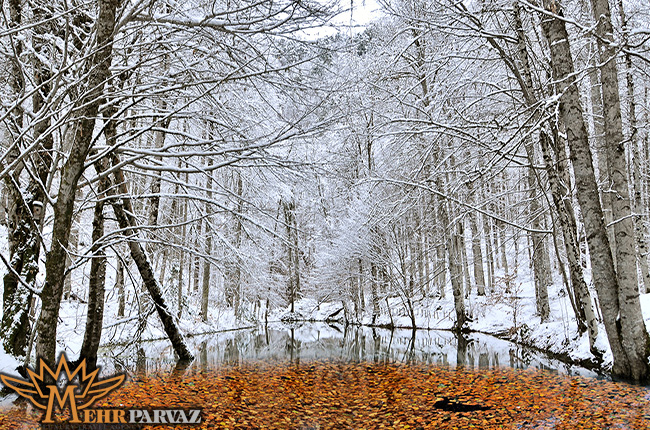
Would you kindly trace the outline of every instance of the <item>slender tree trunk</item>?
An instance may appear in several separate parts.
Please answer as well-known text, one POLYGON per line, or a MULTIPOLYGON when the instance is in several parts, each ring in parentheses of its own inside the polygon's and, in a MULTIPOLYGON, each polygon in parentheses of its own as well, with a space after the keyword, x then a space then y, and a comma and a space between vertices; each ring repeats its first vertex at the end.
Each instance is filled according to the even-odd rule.
POLYGON ((106 267, 106 255, 102 247, 101 240, 104 234, 104 194, 107 188, 107 179, 105 178, 101 181, 100 188, 100 193, 96 202, 94 212, 92 236, 93 243, 91 248, 92 256, 90 273, 88 303, 85 332, 79 358, 79 362, 85 359, 88 367, 93 370, 96 366, 97 360, 97 353, 100 343, 103 323, 106 267))
MULTIPOLYGON (((121 229, 125 230, 125 235, 132 238, 128 242, 131 255, 137 266, 142 278, 144 284, 152 299, 165 331, 170 340, 175 351, 180 360, 191 360, 193 358, 175 321, 165 302, 165 300, 150 263, 141 244, 137 240, 135 231, 136 225, 129 199, 123 197, 120 199, 115 199, 111 200, 111 204, 119 225, 121 229)), ((120 192, 123 196, 129 195, 122 172, 118 170, 115 174, 117 183, 119 184, 120 192)), ((114 161, 114 165, 119 164, 114 161)))
MULTIPOLYGON (((590 93, 591 111, 593 119, 594 133, 592 137, 593 145, 595 149, 597 176, 599 187, 599 193, 603 210, 606 225, 611 225, 613 220, 612 209, 612 199, 610 174, 607 162, 607 147, 605 139, 604 113, 603 106, 602 89, 600 75, 597 65, 597 60, 594 56, 588 74, 590 86, 590 93)), ((616 246, 614 228, 608 228, 608 237, 614 261, 616 267, 616 246)))
POLYGON ((578 300, 573 299, 576 304, 576 318, 578 325, 578 330, 581 332, 587 329, 589 334, 590 348, 594 353, 600 354, 595 348, 595 343, 598 333, 598 323, 595 315, 589 290, 585 281, 580 260, 580 251, 577 241, 576 224, 575 217, 569 211, 563 201, 563 197, 568 198, 561 190, 560 180, 557 172, 553 165, 549 141, 550 137, 543 131, 540 136, 540 141, 547 173, 551 189, 551 193, 558 216, 569 267, 571 283, 574 292, 572 293, 578 300))
POLYGON ((113 288, 117 289, 118 295, 118 306, 117 317, 124 317, 125 313, 125 304, 126 300, 125 295, 125 289, 124 280, 125 282, 124 273, 124 266, 121 258, 118 255, 117 261, 115 287, 113 288))
POLYGON ((243 188, 241 173, 237 171, 234 173, 235 187, 235 193, 238 197, 236 208, 237 215, 235 215, 235 234, 234 245, 237 249, 237 253, 234 257, 234 261, 229 282, 229 295, 231 298, 231 302, 235 310, 235 314, 239 314, 239 307, 241 299, 241 266, 242 262, 239 254, 242 243, 242 231, 243 227, 241 221, 241 215, 244 209, 242 196, 243 188))
POLYGON ((464 329, 467 319, 465 309, 464 296, 462 278, 462 266, 461 262, 462 256, 460 249, 462 242, 459 231, 455 229, 450 234, 448 243, 449 255, 449 265, 456 318, 454 326, 454 330, 459 332, 464 329))
MULTIPOLYGON (((541 233, 530 233, 533 251, 533 260, 534 278, 537 302, 536 300, 537 313, 540 315, 542 322, 546 322, 550 315, 550 308, 548 292, 548 286, 552 284, 550 268, 550 261, 547 246, 541 233)), ((529 212, 532 228, 539 231, 542 227, 539 200, 537 194, 537 181, 532 167, 528 169, 529 205, 529 212)), ((534 152, 531 144, 531 158, 530 162, 534 164, 534 152)))
MULTIPOLYGON (((628 140, 632 159, 630 172, 632 189, 632 209, 635 216, 634 220, 635 236, 638 251, 637 256, 640 274, 639 282, 641 291, 650 292, 650 272, 648 260, 649 255, 648 242, 649 233, 643 217, 644 211, 641 186, 641 154, 639 150, 640 140, 638 134, 638 128, 636 110, 634 80, 632 70, 633 66, 631 54, 626 50, 623 55, 625 60, 625 71, 630 133, 628 140)), ((617 4, 621 22, 623 42, 624 47, 628 48, 628 23, 622 0, 618 0, 617 4)))
POLYGON ((287 248, 288 256, 288 263, 289 271, 288 294, 292 314, 294 311, 294 305, 297 293, 300 288, 299 258, 298 237, 297 226, 295 216, 295 203, 292 201, 283 201, 282 204, 284 212, 285 221, 287 232, 287 238, 288 244, 287 248))
POLYGON ((479 296, 485 296, 485 278, 483 262, 483 257, 481 245, 481 239, 480 232, 478 228, 477 215, 473 210, 469 215, 470 219, 470 226, 472 237, 473 272, 477 288, 477 292, 479 296))
MULTIPOLYGON (((202 278, 201 318, 203 322, 208 322, 208 312, 209 298, 211 274, 211 263, 207 258, 204 262, 202 278)), ((204 252, 209 257, 212 253, 212 238, 213 234, 209 225, 208 218, 204 219, 205 225, 205 247, 204 252)), ((212 174, 209 170, 208 176, 206 180, 207 198, 212 199, 212 174)), ((209 210, 209 205, 207 202, 205 206, 206 214, 209 210)), ((212 166, 212 161, 211 158, 208 162, 208 166, 212 166)))
POLYGON ((359 305, 360 311, 358 316, 361 317, 364 311, 365 307, 364 283, 363 268, 363 260, 360 258, 358 258, 358 269, 359 273, 358 278, 358 289, 359 305))
POLYGON ((379 275, 377 266, 371 261, 371 298, 373 307, 371 324, 375 325, 376 319, 380 316, 379 298, 377 288, 378 279, 379 275))
POLYGON ((485 216, 481 218, 483 218, 483 226, 485 242, 486 251, 487 273, 487 285, 489 293, 494 291, 494 260, 495 256, 492 248, 491 235, 490 220, 485 216))
MULTIPOLYGON (((182 315, 183 307, 183 286, 184 280, 185 258, 185 252, 182 248, 179 253, 179 262, 177 298, 177 307, 178 309, 177 318, 180 319, 182 315)), ((185 240, 187 232, 187 221, 188 203, 186 198, 183 203, 181 214, 181 220, 182 224, 181 231, 181 240, 185 240)), ((188 183, 188 175, 186 172, 185 177, 185 183, 188 183)), ((183 241, 181 245, 186 245, 183 241)), ((191 256, 190 261, 191 263, 191 256)))
MULTIPOLYGON (((453 329, 458 332, 464 329, 467 319, 465 308, 462 278, 462 255, 460 249, 462 243, 458 229, 455 225, 450 225, 448 207, 445 201, 439 200, 439 212, 440 220, 445 229, 449 269, 456 316, 456 320, 453 329)), ((438 189, 443 190, 442 180, 438 179, 437 183, 438 189)))
MULTIPOLYGON (((446 253, 445 248, 443 244, 438 244, 436 247, 436 270, 435 268, 437 274, 436 278, 436 282, 440 298, 446 298, 446 272, 447 268, 446 261, 446 253)), ((438 212, 440 213, 440 207, 438 212)))
POLYGON ((424 284, 423 289, 425 298, 430 296, 431 280, 431 251, 429 235, 430 235, 430 231, 426 231, 423 238, 423 253, 424 275, 424 284))
MULTIPOLYGON (((637 285, 631 290, 628 285, 631 277, 636 272, 628 273, 628 263, 620 259, 630 258, 635 261, 634 249, 629 253, 629 240, 625 240, 628 232, 632 233, 632 226, 628 229, 624 219, 617 223, 617 237, 620 230, 622 249, 618 249, 620 266, 617 274, 613 260, 598 194, 598 190, 578 88, 573 80, 574 68, 564 21, 550 16, 543 16, 542 21, 543 33, 550 47, 553 76, 558 85, 558 93, 562 95, 560 99, 560 113, 564 121, 576 181, 577 193, 584 221, 594 281, 598 294, 606 330, 614 358, 613 375, 644 381, 648 376, 647 351, 650 351, 649 339, 642 320, 637 285)), ((624 217, 625 197, 628 191, 618 188, 625 179, 625 165, 619 167, 622 142, 612 144, 610 169, 614 187, 621 195, 621 200, 614 203, 614 216, 618 219, 624 217)), ((544 0, 544 7, 555 15, 561 9, 555 0, 544 0)), ((617 97, 604 89, 605 107, 614 109, 612 99, 617 97)), ((602 77, 604 82, 617 77, 605 72, 602 77)), ((611 34, 611 31, 602 31, 603 20, 599 20, 600 35, 611 34)), ((598 7, 595 16, 602 16, 598 7)), ((608 56, 609 47, 603 53, 608 56)))
POLYGON ((471 280, 469 272, 469 265, 466 247, 465 241, 464 224, 464 220, 462 219, 458 221, 458 238, 460 242, 460 247, 459 249, 461 257, 463 278, 464 280, 464 292, 466 299, 470 295, 472 287, 471 280))
MULTIPOLYGON (((194 293, 198 293, 199 288, 200 276, 201 258, 197 255, 194 260, 193 283, 193 291, 194 293)), ((199 226, 199 237, 201 230, 202 226, 199 226)), ((198 237, 197 240, 197 249, 199 249, 198 241, 198 237)), ((202 223, 205 224, 205 222, 202 223)))

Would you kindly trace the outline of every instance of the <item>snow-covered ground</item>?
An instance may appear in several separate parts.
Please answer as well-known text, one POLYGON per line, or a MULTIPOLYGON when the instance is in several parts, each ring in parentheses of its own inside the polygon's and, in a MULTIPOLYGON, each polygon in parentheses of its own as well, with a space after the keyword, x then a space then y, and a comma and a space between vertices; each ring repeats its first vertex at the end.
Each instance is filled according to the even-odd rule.
MULTIPOLYGON (((592 361, 596 358, 591 354, 586 332, 579 336, 568 296, 558 275, 549 289, 551 312, 549 321, 542 323, 536 314, 534 288, 529 267, 520 267, 508 293, 503 282, 503 272, 497 272, 495 287, 484 296, 478 296, 474 290, 466 300, 466 308, 471 320, 468 326, 472 331, 495 335, 567 357, 577 362, 592 361)), ((130 290, 127 299, 127 316, 117 318, 116 291, 109 288, 107 292, 102 345, 125 345, 147 340, 167 338, 155 313, 151 313, 143 330, 139 331, 139 322, 136 310, 147 293, 130 290)), ((198 312, 199 297, 188 297, 189 302, 179 322, 182 331, 189 336, 255 326, 263 323, 263 312, 259 308, 256 313, 249 310, 246 318, 236 318, 232 309, 220 304, 218 299, 212 300, 207 323, 202 322, 198 312)), ((76 357, 80 350, 85 328, 86 304, 78 300, 63 300, 57 336, 58 350, 66 352, 71 357, 76 357)), ((341 300, 320 302, 309 297, 296 301, 294 318, 323 322, 335 313, 334 320, 347 317, 357 324, 370 325, 372 321, 370 296, 366 295, 366 312, 354 316, 350 303, 343 312, 341 300)), ((424 329, 451 329, 455 321, 453 298, 449 288, 445 297, 414 297, 413 305, 416 327, 424 329)), ((392 296, 380 301, 381 312, 374 325, 411 328, 412 322, 402 296, 392 296)), ((611 365, 612 357, 607 341, 604 328, 601 323, 596 347, 604 352, 603 369, 611 365)), ((12 372, 19 364, 19 360, 6 354, 0 349, 0 372, 12 372)), ((83 297, 87 274, 78 270, 72 286, 83 297)), ((642 294, 641 303, 646 326, 650 327, 650 294, 642 294)), ((289 315, 289 307, 271 310, 268 321, 280 321, 289 315)), ((113 285, 114 270, 108 269, 107 285, 113 285)), ((0 230, 0 237, 4 237, 4 232, 0 230)), ((592 299, 597 296, 592 290, 592 299)))
MULTIPOLYGON (((587 333, 579 334, 569 298, 559 278, 549 289, 551 312, 549 320, 543 323, 536 313, 534 286, 530 271, 523 270, 511 285, 511 291, 507 293, 503 284, 495 284, 495 291, 489 292, 484 296, 477 296, 475 290, 466 300, 466 309, 472 320, 468 326, 469 330, 493 335, 567 357, 576 362, 596 362, 596 357, 591 353, 587 333)), ((417 328, 449 330, 453 327, 455 320, 453 297, 449 290, 444 298, 414 298, 413 306, 417 328)), ((395 296, 388 299, 389 305, 381 301, 381 315, 375 321, 374 325, 412 328, 412 322, 403 298, 395 296)), ((295 304, 295 312, 304 319, 322 321, 344 306, 340 302, 326 302, 320 303, 312 299, 302 299, 295 304)), ((600 322, 596 348, 604 352, 601 367, 606 370, 611 366, 613 357, 606 337, 604 325, 600 322)), ((641 304, 646 327, 650 328, 650 294, 641 294, 641 304)), ((367 304, 368 309, 355 321, 368 326, 372 323, 371 306, 367 304)), ((280 319, 289 313, 287 309, 279 309, 271 314, 272 319, 280 319)), ((344 312, 340 311, 333 319, 342 318, 344 312)), ((596 296, 596 292, 592 291, 592 301, 596 296)))

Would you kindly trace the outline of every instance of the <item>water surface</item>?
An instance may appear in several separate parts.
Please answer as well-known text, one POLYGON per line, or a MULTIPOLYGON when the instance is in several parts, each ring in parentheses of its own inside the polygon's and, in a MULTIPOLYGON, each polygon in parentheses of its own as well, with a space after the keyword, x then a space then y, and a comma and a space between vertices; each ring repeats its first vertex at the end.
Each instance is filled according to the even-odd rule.
MULTIPOLYGON (((370 328, 355 326, 330 325, 325 323, 301 323, 290 325, 275 323, 266 326, 195 336, 186 339, 196 358, 191 367, 201 369, 238 365, 253 361, 297 363, 315 361, 359 362, 363 361, 379 363, 386 362, 416 363, 446 366, 464 366, 468 368, 489 369, 505 366, 517 369, 536 368, 569 375, 598 376, 593 372, 582 367, 564 363, 543 353, 486 335, 475 333, 460 337, 448 331, 370 328)), ((160 340, 101 348, 99 361, 104 367, 105 374, 117 371, 144 373, 164 372, 174 368, 176 361, 170 343, 166 340, 160 340)))

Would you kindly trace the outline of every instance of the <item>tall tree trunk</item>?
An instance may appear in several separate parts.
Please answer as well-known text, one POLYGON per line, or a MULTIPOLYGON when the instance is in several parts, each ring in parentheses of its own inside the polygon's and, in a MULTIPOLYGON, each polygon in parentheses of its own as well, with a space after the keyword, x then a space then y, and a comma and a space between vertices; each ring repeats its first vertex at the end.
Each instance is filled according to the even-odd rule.
POLYGON ((118 299, 118 306, 117 317, 124 317, 125 313, 125 304, 126 300, 125 295, 125 289, 124 280, 125 282, 124 273, 124 267, 122 259, 119 255, 117 259, 115 287, 113 288, 117 289, 118 299))
MULTIPOLYGON (((177 318, 180 319, 182 315, 183 307, 183 286, 184 280, 185 258, 185 252, 182 248, 179 253, 179 269, 178 273, 177 306, 178 309, 177 318)), ((181 220, 182 224, 181 231, 181 240, 185 241, 187 230, 187 224, 188 204, 187 199, 185 199, 181 211, 181 220)), ((185 183, 188 183, 188 174, 185 172, 185 183)), ((185 242, 181 244, 185 247, 185 242)), ((191 262, 191 256, 190 258, 190 264, 191 262)))
MULTIPOLYGON (((467 319, 465 308, 462 278, 462 257, 460 249, 462 245, 459 232, 455 225, 450 225, 449 219, 450 219, 447 202, 439 200, 439 214, 442 225, 445 226, 445 236, 448 255, 448 261, 456 318, 453 329, 458 332, 464 329, 467 319)), ((438 189, 443 190, 442 180, 438 178, 437 183, 438 189)))
POLYGON ((577 230, 575 218, 563 200, 568 200, 565 194, 570 191, 562 192, 559 176, 553 165, 549 141, 550 137, 543 131, 540 135, 540 142, 553 200, 558 216, 567 258, 569 265, 570 278, 574 296, 578 299, 573 301, 576 305, 576 317, 579 332, 588 329, 590 348, 594 354, 600 355, 601 353, 595 349, 595 343, 598 333, 598 323, 595 315, 589 290, 585 281, 580 260, 580 252, 577 240, 577 230))
MULTIPOLYGON (((605 219, 605 224, 609 226, 613 222, 611 183, 611 179, 607 161, 607 148, 605 136, 604 114, 601 82, 599 70, 597 64, 598 60, 593 56, 588 74, 590 87, 589 100, 591 104, 591 111, 593 119, 594 134, 592 137, 596 158, 597 178, 599 186, 599 193, 605 219)), ((610 227, 607 232, 615 267, 616 265, 616 247, 614 229, 610 227)))
MULTIPOLYGON (((165 302, 163 295, 150 263, 142 246, 138 241, 136 232, 137 224, 133 216, 133 210, 130 204, 130 199, 123 197, 128 195, 122 172, 118 169, 115 173, 115 180, 119 187, 119 193, 123 196, 119 199, 113 198, 111 204, 119 225, 126 236, 130 237, 128 243, 130 251, 142 278, 144 285, 152 299, 157 312, 163 325, 164 330, 171 342, 175 352, 180 360, 192 360, 193 358, 175 321, 165 302)), ((115 158, 112 163, 117 166, 119 160, 115 158)), ((114 194, 114 190, 110 191, 114 194)))
POLYGON ((112 57, 113 33, 119 0, 98 0, 99 12, 96 22, 96 47, 87 65, 88 75, 85 95, 79 100, 75 134, 68 158, 61 171, 59 189, 54 210, 54 214, 51 249, 46 258, 46 278, 41 295, 42 305, 36 347, 36 355, 53 365, 55 361, 57 327, 64 280, 66 249, 68 242, 72 220, 75 193, 79 179, 85 167, 85 162, 93 141, 93 132, 99 108, 104 99, 104 85, 110 76, 110 65, 112 57))
POLYGON ((459 250, 461 258, 463 278, 464 280, 464 292, 466 299, 471 292, 472 287, 471 280, 469 272, 469 265, 466 246, 465 242, 464 223, 464 219, 460 219, 457 224, 458 232, 458 238, 460 246, 459 250))
POLYGON ((376 264, 371 261, 371 288, 372 312, 372 317, 371 324, 374 325, 376 321, 380 314, 379 299, 377 288, 377 286, 379 275, 378 269, 376 264))
MULTIPOLYGON (((211 272, 211 263, 209 259, 205 259, 203 269, 202 279, 201 312, 201 318, 203 322, 208 322, 208 312, 211 272)), ((208 218, 204 219, 205 227, 205 245, 204 252, 207 257, 211 256, 212 252, 212 238, 213 234, 210 227, 208 218)), ((210 169, 208 169, 208 176, 206 179, 207 198, 212 199, 212 173, 210 169)), ((206 214, 210 211, 209 203, 206 202, 205 208, 206 214)), ((208 162, 208 166, 212 165, 213 162, 211 158, 208 162)))
MULTIPOLYGON (((566 183, 567 197, 562 193, 561 179, 569 176, 564 174, 564 156, 559 153, 559 135, 554 123, 548 122, 553 131, 554 141, 543 131, 540 136, 540 143, 555 208, 558 212, 571 274, 571 288, 569 288, 563 263, 558 255, 558 262, 567 287, 580 332, 588 328, 591 349, 596 354, 594 344, 598 331, 590 296, 579 262, 580 258, 577 242, 577 230, 570 199, 570 184, 566 183), (558 159, 558 172, 553 165, 550 142, 556 142, 552 146, 558 159)), ((513 15, 517 37, 518 58, 520 62, 519 68, 505 56, 505 50, 499 50, 504 60, 518 80, 527 104, 531 108, 539 103, 533 83, 532 73, 526 38, 521 18, 521 4, 514 2, 513 15)), ((539 209, 535 193, 536 183, 541 183, 535 176, 535 171, 531 168, 528 173, 528 183, 531 194, 529 210, 533 217, 535 230, 541 228, 541 221, 535 215, 539 209)), ((537 283, 548 276, 550 281, 550 265, 547 251, 545 257, 541 256, 543 263, 538 262, 540 256, 533 253, 533 268, 537 283)), ((531 141, 527 140, 524 146, 531 166, 535 164, 535 151, 531 141)), ((543 237, 534 233, 530 236, 535 250, 543 237)), ((540 300, 540 289, 537 290, 538 301, 540 300)), ((557 253, 557 241, 554 237, 555 244, 557 253)), ((541 295, 548 294, 546 289, 541 295)), ((548 306, 548 298, 544 306, 548 306)))
POLYGON ((88 367, 92 369, 96 368, 97 358, 97 353, 100 343, 103 323, 106 267, 106 255, 103 249, 103 245, 100 241, 104 234, 104 194, 107 189, 108 178, 105 178, 100 181, 100 193, 96 202, 94 212, 92 236, 93 243, 91 247, 92 256, 90 273, 88 303, 85 332, 79 358, 79 362, 85 359, 88 367))
MULTIPOLYGON (((437 274, 436 277, 436 283, 438 291, 440 298, 446 298, 446 270, 447 272, 445 244, 438 244, 436 247, 436 264, 435 269, 437 274)), ((439 207, 438 213, 440 213, 440 209, 439 207)))
MULTIPOLYGON (((41 23, 34 27, 34 35, 31 47, 36 55, 31 55, 33 70, 33 83, 36 88, 32 97, 32 106, 34 114, 33 140, 38 143, 32 155, 33 172, 30 168, 29 180, 25 188, 21 183, 21 173, 27 167, 21 161, 5 179, 5 189, 8 199, 8 212, 9 272, 4 276, 3 309, 1 329, 5 351, 16 356, 24 356, 31 331, 29 315, 33 304, 33 289, 38 271, 41 242, 42 221, 45 213, 46 189, 52 163, 53 137, 49 129, 51 122, 46 102, 50 94, 52 73, 48 64, 42 60, 52 57, 49 53, 50 43, 45 36, 52 32, 52 25, 48 20, 52 13, 38 4, 32 6, 33 20, 41 23)), ((12 148, 7 161, 13 162, 18 155, 21 141, 13 139, 22 133, 24 109, 18 105, 12 110, 7 126, 5 148, 12 148)), ((18 37, 13 40, 12 46, 16 57, 10 59, 10 70, 12 74, 9 85, 17 100, 24 91, 24 76, 28 71, 22 69, 20 59, 23 49, 23 42, 18 37)), ((21 2, 11 0, 9 4, 9 26, 14 28, 21 27, 23 12, 21 2)))
POLYGON ((291 312, 294 312, 294 306, 300 286, 300 276, 298 238, 297 225, 295 215, 295 204, 292 200, 282 202, 284 213, 285 223, 287 231, 287 241, 288 265, 289 269, 288 292, 289 300, 291 308, 291 312))
MULTIPOLYGON (((542 322, 546 322, 550 315, 550 308, 548 292, 548 286, 552 284, 549 255, 547 247, 542 234, 530 232, 533 254, 532 253, 534 277, 536 296, 536 304, 537 312, 540 316, 542 322)), ((529 167, 527 176, 529 191, 529 214, 532 228, 539 231, 542 227, 541 222, 540 206, 537 194, 537 181, 532 167, 529 167)), ((534 163, 534 154, 532 146, 529 162, 534 163)))
MULTIPOLYGON (((201 259, 197 254, 194 258, 193 271, 193 292, 197 294, 199 286, 200 270, 200 265, 201 259)), ((200 237, 201 233, 201 224, 198 227, 198 234, 196 242, 196 249, 199 249, 199 241, 198 237, 200 237)), ((205 221, 202 222, 205 223, 205 221)))
MULTIPOLYGON (((631 154, 631 164, 632 208, 634 215, 635 238, 638 250, 637 256, 640 274, 639 284, 642 292, 650 292, 650 279, 648 239, 650 236, 642 214, 644 213, 641 184, 641 154, 639 150, 640 141, 639 137, 636 110, 634 80, 632 70, 633 66, 631 54, 626 49, 624 53, 625 65, 625 71, 630 133, 628 140, 631 154)), ((629 48, 628 37, 629 27, 622 0, 618 0, 617 4, 621 21, 623 44, 625 48, 629 48)))
MULTIPOLYGON (((560 99, 560 113, 564 121, 576 183, 578 200, 582 211, 589 248, 594 283, 597 289, 605 326, 614 358, 613 375, 640 380, 647 379, 649 370, 646 355, 650 348, 650 341, 643 325, 637 286, 631 291, 628 284, 631 273, 626 273, 629 262, 622 262, 618 275, 615 269, 598 194, 598 190, 578 88, 573 80, 574 68, 564 21, 552 16, 542 16, 542 28, 549 45, 554 79, 558 84, 558 93, 562 95, 560 99)), ((623 191, 618 186, 626 177, 618 164, 620 157, 613 153, 623 147, 621 142, 612 149, 611 171, 614 186, 619 193, 623 191)), ((622 240, 619 257, 635 260, 634 249, 627 257, 629 241, 622 240)), ((555 14, 562 11, 556 0, 544 0, 545 9, 555 14)), ((612 106, 611 98, 617 97, 604 90, 606 111, 612 106)), ((626 199, 622 198, 613 205, 616 212, 622 212, 626 199)), ((616 224, 624 237, 627 231, 618 224, 626 224, 623 220, 616 224)), ((610 33, 602 30, 603 20, 599 20, 600 36, 610 33)), ((603 81, 612 78, 618 80, 605 72, 603 81)), ((624 214, 614 213, 617 219, 624 214)), ((626 190, 620 197, 628 195, 626 190)), ((596 10, 598 16, 603 15, 596 10)))
POLYGON ((234 241, 234 245, 237 250, 234 256, 234 260, 228 281, 229 285, 227 293, 230 299, 231 304, 235 310, 235 314, 239 315, 239 308, 241 297, 241 266, 242 262, 239 254, 242 243, 242 233, 243 227, 241 221, 241 215, 243 211, 243 198, 242 200, 243 186, 242 178, 240 172, 236 171, 234 175, 235 188, 234 192, 238 198, 236 205, 236 214, 234 218, 235 226, 234 230, 235 236, 234 241))
POLYGON ((486 251, 487 273, 487 287, 489 292, 494 292, 494 258, 495 258, 492 246, 491 237, 491 230, 489 217, 483 216, 483 227, 485 242, 486 251))
POLYGON ((471 211, 469 215, 470 219, 470 226, 472 237, 473 272, 477 288, 477 292, 479 296, 485 296, 485 279, 483 257, 481 245, 481 239, 480 232, 478 228, 477 215, 475 212, 471 211))
POLYGON ((360 312, 357 316, 360 318, 363 314, 365 307, 364 283, 363 268, 363 260, 360 258, 357 259, 358 267, 358 286, 357 290, 358 294, 359 308, 360 312))
POLYGON ((449 266, 456 318, 453 329, 459 332, 464 329, 467 319, 465 308, 463 287, 462 278, 462 255, 460 249, 462 242, 459 231, 454 227, 452 227, 452 232, 449 233, 448 247, 449 251, 449 266))
POLYGON ((592 9, 596 23, 596 31, 600 56, 600 66, 604 112, 605 136, 608 166, 611 177, 612 191, 616 192, 612 200, 612 211, 615 222, 614 227, 616 242, 616 271, 618 283, 619 313, 623 347, 627 355, 630 368, 630 376, 635 379, 650 379, 650 365, 647 360, 650 355, 650 341, 641 312, 636 264, 636 248, 634 232, 634 221, 631 215, 628 178, 622 124, 616 57, 617 53, 614 44, 610 9, 608 0, 592 0, 592 9))
POLYGON ((430 236, 431 232, 427 229, 423 235, 423 253, 424 275, 424 283, 423 288, 424 296, 429 297, 431 293, 430 294, 431 282, 431 255, 430 236))

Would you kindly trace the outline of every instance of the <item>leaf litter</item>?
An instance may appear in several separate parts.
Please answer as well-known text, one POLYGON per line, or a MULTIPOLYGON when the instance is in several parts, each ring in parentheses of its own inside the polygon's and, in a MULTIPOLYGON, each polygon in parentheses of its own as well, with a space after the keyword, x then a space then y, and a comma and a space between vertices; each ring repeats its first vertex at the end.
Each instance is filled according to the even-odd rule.
MULTIPOLYGON (((545 371, 533 370, 448 368, 420 364, 311 362, 298 364, 288 363, 247 362, 237 366, 226 366, 209 370, 190 369, 184 374, 135 375, 123 386, 98 402, 93 408, 153 409, 157 408, 202 409, 202 422, 200 426, 151 425, 147 429, 189 428, 214 429, 440 429, 650 429, 650 392, 645 387, 590 378, 560 375, 545 371)), ((38 429, 41 412, 22 403, 0 413, 0 429, 38 429)), ((58 419, 65 421, 70 414, 58 411, 58 419)))

